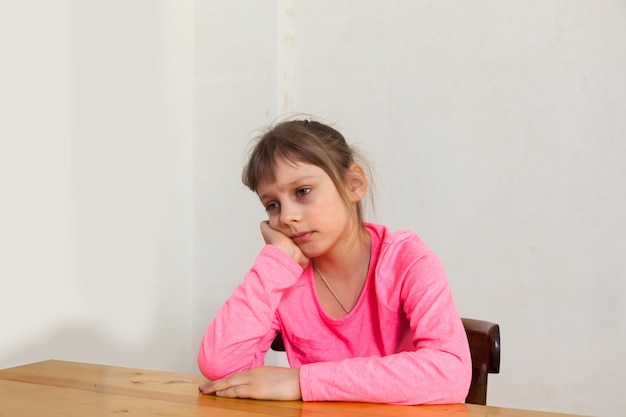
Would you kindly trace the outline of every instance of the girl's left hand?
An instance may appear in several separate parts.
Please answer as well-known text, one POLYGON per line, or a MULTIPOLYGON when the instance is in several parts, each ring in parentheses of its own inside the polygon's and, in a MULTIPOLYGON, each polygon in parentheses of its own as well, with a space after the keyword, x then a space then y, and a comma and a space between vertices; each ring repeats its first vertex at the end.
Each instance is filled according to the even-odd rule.
POLYGON ((262 366, 234 374, 222 379, 208 382, 199 387, 199 391, 205 394, 214 394, 219 397, 238 398, 247 398, 267 400, 297 400, 301 399, 299 379, 299 368, 289 368, 269 366, 262 366))
POLYGON ((293 240, 283 233, 271 227, 269 221, 263 221, 260 226, 262 235, 266 244, 270 244, 277 247, 297 262, 304 269, 308 266, 309 260, 299 247, 295 244, 293 240))

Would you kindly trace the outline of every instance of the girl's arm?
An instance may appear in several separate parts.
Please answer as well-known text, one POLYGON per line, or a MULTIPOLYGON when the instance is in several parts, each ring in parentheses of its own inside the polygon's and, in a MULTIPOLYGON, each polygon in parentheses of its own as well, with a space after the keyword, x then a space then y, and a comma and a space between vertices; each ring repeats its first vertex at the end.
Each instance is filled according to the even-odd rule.
POLYGON ((404 312, 409 321, 412 338, 413 350, 397 353, 382 357, 367 357, 347 359, 339 362, 322 362, 304 365, 300 368, 300 381, 302 397, 304 401, 360 401, 405 404, 457 403, 463 401, 467 393, 471 379, 471 361, 467 339, 440 261, 433 253, 418 258, 407 267, 405 275, 397 277, 397 287, 392 293, 399 295, 404 312))
POLYGON ((272 245, 266 245, 260 253, 254 265, 246 275, 243 283, 236 288, 231 296, 218 311, 216 317, 209 325, 203 338, 198 356, 199 369, 208 379, 215 380, 223 378, 231 374, 262 365, 267 351, 279 328, 275 316, 275 312, 284 292, 294 284, 302 273, 302 267, 292 260, 284 256, 283 251, 272 245))

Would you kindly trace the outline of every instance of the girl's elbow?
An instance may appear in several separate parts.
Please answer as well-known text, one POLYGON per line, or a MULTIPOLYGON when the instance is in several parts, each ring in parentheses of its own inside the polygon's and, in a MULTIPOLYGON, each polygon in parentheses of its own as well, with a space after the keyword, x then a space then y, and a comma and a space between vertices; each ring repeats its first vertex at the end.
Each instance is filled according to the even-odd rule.
POLYGON ((450 381, 450 386, 453 387, 451 394, 451 403, 459 403, 464 401, 468 393, 471 384, 472 376, 472 369, 471 360, 467 361, 463 361, 459 364, 459 368, 454 376, 453 381, 450 381))
POLYGON ((212 381, 221 379, 226 377, 233 373, 233 371, 217 363, 198 358, 198 365, 199 369, 203 376, 212 381))
POLYGON ((442 374, 446 376, 441 381, 442 384, 440 393, 442 394, 438 399, 432 402, 434 404, 451 404, 464 402, 470 387, 472 376, 472 369, 471 360, 466 361, 460 360, 449 368, 442 374))
POLYGON ((210 380, 216 380, 225 378, 235 373, 251 369, 255 367, 263 364, 263 357, 255 357, 251 359, 244 356, 231 355, 225 352, 218 354, 214 350, 208 351, 202 346, 198 355, 198 366, 201 373, 210 380))
POLYGON ((203 348, 201 348, 197 359, 199 369, 203 376, 210 380, 216 380, 221 379, 232 373, 219 361, 212 360, 208 359, 215 356, 214 355, 210 355, 205 352, 203 348))

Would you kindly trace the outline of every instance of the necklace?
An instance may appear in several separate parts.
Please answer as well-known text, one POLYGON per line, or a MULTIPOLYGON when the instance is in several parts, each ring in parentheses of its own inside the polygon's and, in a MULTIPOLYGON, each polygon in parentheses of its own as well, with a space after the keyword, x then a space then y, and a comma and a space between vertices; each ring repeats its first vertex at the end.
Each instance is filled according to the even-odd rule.
MULTIPOLYGON (((313 262, 313 266, 315 270, 319 275, 323 282, 337 302, 346 313, 346 314, 350 313, 351 309, 352 308, 347 308, 346 306, 339 298, 331 287, 328 282, 324 276, 315 264, 313 262)), ((351 307, 354 308, 354 305, 351 307)))

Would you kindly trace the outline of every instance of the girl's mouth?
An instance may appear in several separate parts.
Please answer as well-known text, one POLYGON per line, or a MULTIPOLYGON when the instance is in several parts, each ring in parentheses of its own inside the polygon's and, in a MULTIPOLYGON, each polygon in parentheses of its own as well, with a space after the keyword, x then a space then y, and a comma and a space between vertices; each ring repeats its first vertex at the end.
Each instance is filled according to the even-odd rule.
POLYGON ((298 245, 300 245, 309 241, 313 234, 313 232, 302 232, 304 233, 299 233, 291 237, 294 242, 298 245))

